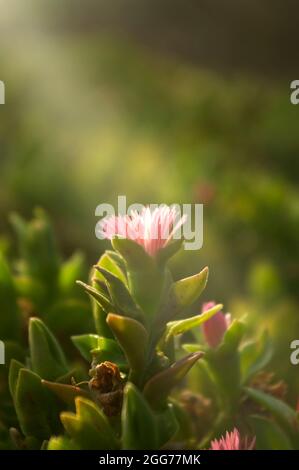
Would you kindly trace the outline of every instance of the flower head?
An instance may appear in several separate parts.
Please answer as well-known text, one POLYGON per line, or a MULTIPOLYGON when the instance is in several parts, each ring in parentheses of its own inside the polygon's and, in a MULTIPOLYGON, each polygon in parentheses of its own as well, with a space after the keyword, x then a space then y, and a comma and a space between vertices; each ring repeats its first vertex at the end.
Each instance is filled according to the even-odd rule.
MULTIPOLYGON (((228 314, 224 315, 221 311, 213 315, 210 319, 203 323, 202 327, 204 336, 207 342, 211 348, 216 348, 220 344, 227 329, 230 323, 230 315, 228 314)), ((214 307, 216 303, 211 301, 211 302, 204 303, 202 309, 202 313, 214 307)))
POLYGON ((185 216, 181 217, 178 211, 175 207, 171 207, 164 205, 151 210, 150 207, 144 207, 140 212, 136 211, 132 211, 130 215, 118 216, 112 216, 102 219, 100 226, 100 233, 105 239, 111 239, 116 236, 133 240, 144 248, 144 249, 150 256, 154 256, 156 253, 167 245, 177 231, 186 220, 185 216))
POLYGON ((255 443, 255 438, 250 440, 246 437, 242 439, 239 432, 237 428, 233 428, 235 429, 231 432, 226 431, 225 437, 223 436, 218 440, 216 439, 211 442, 211 446, 210 450, 253 450, 255 443))

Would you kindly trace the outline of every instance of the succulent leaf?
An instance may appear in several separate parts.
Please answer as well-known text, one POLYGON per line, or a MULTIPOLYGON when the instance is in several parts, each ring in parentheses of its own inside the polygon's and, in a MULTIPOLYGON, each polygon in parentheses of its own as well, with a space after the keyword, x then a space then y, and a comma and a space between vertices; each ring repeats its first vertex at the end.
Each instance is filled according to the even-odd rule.
POLYGON ((165 401, 169 393, 184 377, 188 372, 193 365, 203 356, 203 352, 196 352, 191 354, 176 362, 166 369, 153 376, 145 385, 143 392, 148 401, 154 406, 158 406, 165 403, 165 401))
POLYGON ((142 324, 133 319, 110 313, 107 318, 107 322, 124 352, 134 374, 138 376, 142 371, 145 365, 147 347, 148 343, 148 334, 142 324))
POLYGON ((149 405, 140 392, 132 383, 127 383, 124 392, 124 400, 122 412, 122 443, 124 449, 135 450, 156 449, 158 444, 158 431, 154 415, 149 405))
POLYGON ((39 319, 34 317, 30 319, 29 326, 29 342, 30 354, 33 371, 40 375, 43 379, 53 380, 60 376, 64 375, 68 372, 68 368, 65 356, 59 344, 54 336, 45 324, 39 319))
POLYGON ((65 412, 61 413, 61 420, 67 432, 71 437, 79 448, 85 450, 117 449, 119 445, 113 430, 110 425, 107 418, 99 408, 91 401, 81 397, 75 398, 76 414, 69 412, 65 412))

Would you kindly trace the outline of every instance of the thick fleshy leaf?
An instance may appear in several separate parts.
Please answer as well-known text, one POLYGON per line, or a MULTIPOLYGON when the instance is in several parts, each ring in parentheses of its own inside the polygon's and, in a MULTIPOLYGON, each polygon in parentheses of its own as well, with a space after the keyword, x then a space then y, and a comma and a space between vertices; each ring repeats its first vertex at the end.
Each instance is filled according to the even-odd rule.
POLYGON ((110 257, 126 277, 126 263, 121 254, 116 251, 110 250, 106 250, 107 255, 110 257))
POLYGON ((253 433, 256 438, 256 450, 293 450, 290 440, 283 430, 278 427, 276 423, 264 417, 260 416, 252 416, 248 419, 253 429, 253 433))
POLYGON ((47 401, 47 396, 43 387, 39 376, 33 372, 27 369, 20 369, 18 376, 17 383, 14 387, 14 401, 16 411, 23 434, 27 436, 34 436, 40 439, 47 439, 51 434, 51 430, 47 413, 49 412, 49 404, 47 401))
POLYGON ((102 268, 109 272, 118 278, 123 284, 127 285, 127 278, 125 272, 125 266, 124 262, 121 258, 121 257, 118 253, 111 251, 106 251, 102 256, 99 261, 97 265, 101 268, 102 268))
POLYGON ((142 324, 133 319, 110 313, 107 318, 107 322, 124 352, 127 359, 132 369, 132 373, 138 375, 142 370, 145 364, 146 354, 148 342, 148 334, 142 324))
POLYGON ((167 323, 166 332, 165 336, 167 342, 170 337, 184 333, 194 328, 199 326, 203 323, 209 319, 223 308, 223 304, 219 304, 199 315, 185 319, 171 322, 167 323))
POLYGON ((241 350, 241 364, 242 382, 245 383, 255 374, 266 367, 270 361, 273 355, 273 346, 267 333, 268 332, 264 332, 262 336, 258 342, 254 341, 246 343, 241 350))
MULTIPOLYGON (((109 312, 114 310, 113 302, 108 291, 105 279, 101 273, 94 267, 93 267, 90 273, 90 279, 91 287, 96 290, 90 290, 89 294, 91 298, 93 315, 95 325, 96 333, 102 336, 107 337, 113 337, 112 333, 109 328, 106 322, 106 317, 109 312)), ((103 255, 98 261, 97 265, 100 265, 103 255)), ((87 284, 82 284, 83 288, 88 287, 87 284)), ((89 292, 86 290, 87 294, 89 292)))
POLYGON ((61 400, 65 403, 69 405, 73 404, 76 397, 79 396, 89 398, 90 394, 88 392, 77 386, 53 382, 42 380, 42 385, 52 392, 61 400))
POLYGON ((219 346, 218 349, 224 352, 233 351, 237 350, 239 346, 245 330, 245 324, 240 320, 233 320, 233 321, 226 331, 222 342, 219 346))
POLYGON ((20 369, 24 368, 25 366, 20 362, 14 359, 12 359, 10 363, 9 374, 8 380, 9 384, 9 389, 12 397, 14 398, 20 369))
POLYGON ((45 379, 52 380, 67 373, 68 369, 65 357, 63 352, 54 336, 44 323, 39 318, 31 318, 29 324, 29 340, 30 354, 33 370, 43 378, 45 379))
POLYGON ((154 259, 146 253, 142 246, 133 241, 128 239, 114 238, 112 241, 113 248, 120 253, 126 262, 127 268, 127 274, 130 293, 136 302, 146 314, 146 320, 150 323, 156 313, 161 301, 161 297, 165 287, 165 268, 154 259))
POLYGON ((89 285, 81 281, 77 281, 77 284, 81 286, 85 291, 88 294, 103 308, 103 310, 107 312, 113 309, 113 305, 108 297, 107 297, 101 292, 96 288, 89 285))
POLYGON ((190 418, 190 411, 187 407, 183 407, 181 403, 176 400, 172 399, 170 404, 172 412, 174 415, 176 422, 177 431, 175 433, 175 440, 179 442, 187 442, 194 437, 194 424, 190 418))
POLYGON ((83 334, 85 335, 72 336, 71 339, 74 344, 78 349, 82 355, 86 360, 90 362, 92 358, 91 352, 92 350, 97 348, 99 343, 100 336, 95 334, 83 334))
POLYGON ((114 433, 106 417, 96 404, 91 401, 84 398, 79 397, 75 399, 76 410, 76 414, 68 412, 61 413, 61 420, 67 432, 71 437, 79 448, 85 450, 95 450, 108 449, 112 450, 118 448, 118 442, 114 433))
POLYGON ((188 372, 193 365, 203 356, 203 352, 197 352, 191 354, 176 362, 166 369, 153 376, 145 385, 144 390, 144 394, 148 401, 155 406, 158 406, 164 403, 166 399, 172 388, 176 386, 184 377, 188 372))
MULTIPOLYGON (((108 311, 103 308, 96 300, 92 298, 92 311, 95 327, 95 329, 96 333, 100 335, 108 338, 112 338, 114 336, 113 335, 107 324, 106 320, 108 312, 108 311)), ((109 311, 113 310, 114 309, 110 309, 109 311)))
POLYGON ((84 255, 80 252, 77 252, 61 265, 58 278, 58 284, 61 295, 76 297, 80 296, 80 291, 75 284, 77 279, 83 278, 87 275, 87 271, 85 259, 84 255))
POLYGON ((282 401, 274 397, 259 390, 247 387, 245 389, 246 394, 253 400, 261 406, 267 410, 275 417, 277 421, 288 434, 294 442, 295 441, 298 446, 299 441, 298 437, 299 425, 298 417, 296 411, 292 409, 289 405, 282 401))
POLYGON ((131 383, 127 383, 124 392, 124 399, 122 411, 122 438, 123 448, 127 450, 148 450, 157 448, 158 438, 158 433, 154 415, 147 402, 137 388, 131 383))
POLYGON ((113 274, 106 270, 96 265, 96 268, 104 277, 106 281, 108 290, 114 305, 118 311, 124 313, 124 314, 136 319, 142 319, 142 313, 140 309, 135 302, 125 284, 117 277, 113 274))
POLYGON ((160 448, 166 444, 176 435, 179 430, 179 424, 172 404, 167 404, 166 408, 162 411, 155 414, 155 418, 158 434, 158 447, 160 448))
POLYGON ((241 392, 241 381, 240 360, 240 356, 238 348, 244 332, 244 324, 238 320, 234 320, 227 330, 220 344, 217 349, 208 349, 205 355, 204 360, 210 373, 210 374, 219 390, 218 396, 219 400, 219 406, 224 409, 227 414, 234 413, 237 408, 241 392))
POLYGON ((122 369, 127 366, 125 359, 124 354, 117 342, 113 339, 101 337, 97 335, 91 334, 75 336, 71 338, 76 347, 78 348, 82 355, 86 360, 90 362, 95 358, 98 363, 108 361, 112 362, 118 365, 119 368, 122 369))
POLYGON ((167 322, 179 318, 186 308, 193 304, 197 300, 204 289, 208 278, 208 269, 206 266, 199 274, 180 280, 175 283, 171 282, 168 287, 168 290, 165 290, 159 310, 159 313, 157 317, 157 330, 163 330, 167 322))
POLYGON ((201 272, 197 274, 178 281, 173 285, 173 290, 177 305, 180 310, 185 308, 193 304, 200 296, 206 286, 209 272, 208 267, 205 267, 201 272))

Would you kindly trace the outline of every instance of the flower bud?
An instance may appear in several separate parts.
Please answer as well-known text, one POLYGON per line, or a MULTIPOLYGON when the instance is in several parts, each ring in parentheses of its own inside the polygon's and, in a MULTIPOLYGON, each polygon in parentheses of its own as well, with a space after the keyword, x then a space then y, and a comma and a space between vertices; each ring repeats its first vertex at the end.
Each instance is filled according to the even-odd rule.
MULTIPOLYGON (((206 341, 211 348, 216 348, 220 344, 227 329, 229 325, 228 317, 226 316, 220 311, 214 315, 202 325, 203 333, 206 341)), ((202 309, 202 313, 214 307, 216 303, 212 301, 210 302, 204 303, 202 309)))

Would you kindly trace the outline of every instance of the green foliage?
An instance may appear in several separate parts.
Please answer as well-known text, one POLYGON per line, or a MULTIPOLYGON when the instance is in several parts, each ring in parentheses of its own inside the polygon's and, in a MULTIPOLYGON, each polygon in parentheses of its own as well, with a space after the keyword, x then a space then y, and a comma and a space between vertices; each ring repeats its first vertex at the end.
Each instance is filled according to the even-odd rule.
POLYGON ((29 325, 29 345, 31 362, 33 371, 37 373, 43 378, 51 380, 56 379, 66 374, 68 370, 66 359, 63 352, 55 338, 51 332, 39 318, 31 318, 29 325))
POLYGON ((32 436, 41 439, 46 439, 50 437, 51 433, 48 416, 50 411, 47 407, 48 403, 47 402, 45 389, 42 386, 40 377, 31 371, 20 367, 17 379, 15 384, 12 384, 14 403, 21 429, 25 436, 32 436))
POLYGON ((126 357, 131 370, 130 374, 131 374, 130 378, 133 382, 133 376, 137 381, 139 376, 143 373, 147 357, 146 357, 148 346, 148 334, 142 324, 131 318, 117 315, 110 313, 107 318, 107 322, 114 334, 126 357))
POLYGON ((63 412, 61 415, 61 420, 65 428, 67 433, 78 448, 90 450, 95 449, 115 449, 118 447, 118 443, 114 433, 106 417, 96 405, 89 400, 80 397, 75 399, 76 409, 76 414, 68 412, 63 412))
POLYGON ((158 446, 158 438, 154 415, 150 407, 140 392, 135 388, 133 384, 128 383, 124 392, 124 400, 122 414, 122 437, 124 448, 137 450, 140 449, 156 449, 158 446))
POLYGON ((55 243, 50 243, 52 230, 45 216, 38 214, 42 221, 28 228, 24 221, 18 223, 19 236, 24 237, 23 258, 16 263, 16 274, 2 257, 0 265, 0 299, 9 314, 0 322, 0 333, 7 332, 7 353, 10 363, 0 373, 0 394, 6 404, 0 414, 2 447, 33 449, 156 449, 175 446, 208 448, 211 440, 237 425, 248 430, 249 435, 256 436, 257 448, 291 449, 299 446, 298 416, 290 405, 257 387, 255 378, 269 366, 273 352, 272 344, 266 331, 256 342, 244 320, 234 319, 228 327, 219 345, 214 348, 209 347, 200 333, 201 325, 214 317, 224 307, 220 304, 201 314, 197 313, 197 302, 207 282, 208 270, 204 269, 198 274, 174 282, 168 264, 169 259, 181 246, 174 242, 150 258, 141 246, 129 240, 113 239, 113 247, 117 250, 105 252, 90 273, 89 282, 81 281, 75 286, 76 276, 84 272, 84 260, 80 254, 62 262, 56 252, 52 266, 44 251, 46 244, 54 250, 55 243), (195 389, 210 398, 195 394, 188 406, 181 396, 182 383, 189 385, 196 383, 195 389), (29 337, 17 345, 15 333, 27 328, 29 337), (39 260, 31 261, 34 246, 39 260), (91 307, 86 301, 85 293, 91 298, 91 307), (190 353, 183 357, 182 349, 190 353), (190 382, 186 381, 187 374, 191 376, 190 382))

